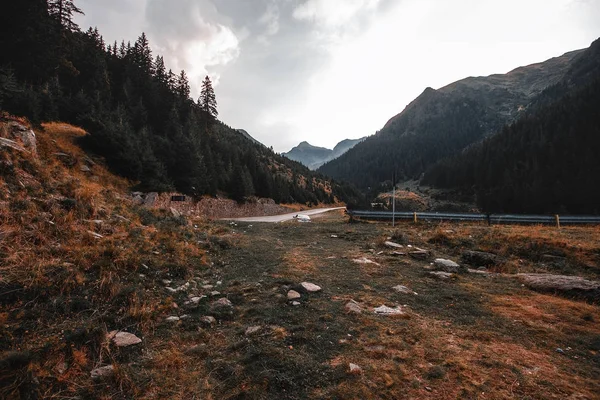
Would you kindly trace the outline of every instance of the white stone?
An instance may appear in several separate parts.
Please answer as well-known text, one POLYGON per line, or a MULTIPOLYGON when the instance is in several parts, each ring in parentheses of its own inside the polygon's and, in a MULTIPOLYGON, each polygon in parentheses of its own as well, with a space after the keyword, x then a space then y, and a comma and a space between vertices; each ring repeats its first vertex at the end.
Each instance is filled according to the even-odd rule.
POLYGON ((361 374, 362 372, 362 368, 358 365, 353 363, 349 363, 349 369, 350 373, 355 374, 361 374))
POLYGON ((459 271, 460 265, 455 262, 450 260, 438 258, 434 260, 434 263, 435 267, 440 269, 446 272, 456 273, 459 271))
POLYGON ((291 304, 293 305, 291 306, 300 306, 301 304, 301 303, 297 301, 293 301, 291 304))
POLYGON ((263 328, 260 326, 251 326, 246 329, 245 334, 246 336, 250 336, 260 331, 263 328))
POLYGON ((404 246, 390 241, 386 241, 384 244, 388 247, 393 248, 400 249, 404 248, 404 246))
POLYGON ((350 313, 361 314, 363 310, 362 309, 362 308, 358 303, 353 300, 352 300, 345 305, 345 308, 346 312, 350 313))
POLYGON ((392 316, 399 315, 403 315, 405 314, 402 310, 400 306, 393 308, 383 305, 374 309, 374 313, 380 315, 392 316))
POLYGON ((439 279, 443 280, 447 280, 453 277, 454 275, 454 274, 446 272, 441 271, 437 271, 435 272, 430 272, 429 274, 439 279))
POLYGON ((301 294, 296 291, 293 290, 289 290, 291 291, 288 291, 287 296, 288 300, 294 300, 299 299, 301 298, 301 294))
POLYGON ((398 285, 392 288, 399 293, 408 294, 418 294, 407 287, 402 285, 398 285))
POLYGON ((321 287, 309 282, 302 282, 301 285, 305 290, 312 293, 321 291, 322 290, 321 287))
POLYGON ((380 264, 371 260, 370 260, 365 257, 363 257, 359 259, 354 259, 353 262, 360 264, 373 264, 379 266, 380 264))
POLYGON ((165 321, 170 322, 176 322, 180 320, 180 317, 176 316, 170 316, 166 318, 165 321))
POLYGON ((118 331, 113 331, 109 333, 109 336, 117 347, 125 347, 141 343, 142 339, 133 334, 126 332, 118 331))
POLYGON ((212 325, 213 325, 216 323, 216 319, 214 317, 210 316, 204 316, 200 318, 200 321, 207 324, 212 325))

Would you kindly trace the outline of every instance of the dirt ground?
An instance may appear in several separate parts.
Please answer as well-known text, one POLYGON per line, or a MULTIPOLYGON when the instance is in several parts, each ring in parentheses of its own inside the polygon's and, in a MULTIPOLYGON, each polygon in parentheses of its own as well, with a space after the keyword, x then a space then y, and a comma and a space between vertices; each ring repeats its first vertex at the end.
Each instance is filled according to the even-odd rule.
POLYGON ((236 310, 230 321, 220 323, 207 338, 207 351, 203 361, 212 367, 206 394, 215 398, 299 399, 306 398, 379 399, 589 399, 600 398, 600 308, 593 302, 531 291, 515 279, 500 275, 460 274, 447 281, 438 280, 429 274, 430 261, 436 257, 455 259, 463 248, 482 249, 495 243, 496 253, 508 256, 502 268, 517 272, 568 270, 592 278, 598 278, 598 243, 569 248, 587 229, 587 236, 598 236, 598 228, 568 228, 560 232, 549 228, 403 224, 393 231, 389 225, 372 223, 348 224, 340 213, 317 219, 314 223, 258 224, 223 225, 235 239, 235 246, 211 256, 216 262, 211 271, 223 284, 236 310), (382 244, 388 237, 431 251, 426 260, 390 255, 393 251, 382 244), (566 264, 559 267, 537 263, 541 245, 543 252, 562 252, 566 264), (372 309, 382 305, 392 307, 401 306, 406 314, 399 316, 376 316, 372 309), (306 293, 297 285, 305 280, 323 287, 320 293, 306 293), (285 296, 290 288, 301 292, 300 306, 292 306, 285 296), (346 312, 345 305, 351 301, 359 303, 363 311, 359 314, 346 312), (417 293, 402 294, 391 288, 402 284, 417 293), (374 262, 367 264, 352 261, 362 257, 374 262), (529 241, 535 242, 529 255, 525 253, 529 241), (245 334, 247 327, 256 327, 257 333, 245 334), (360 368, 350 372, 350 362, 360 368))

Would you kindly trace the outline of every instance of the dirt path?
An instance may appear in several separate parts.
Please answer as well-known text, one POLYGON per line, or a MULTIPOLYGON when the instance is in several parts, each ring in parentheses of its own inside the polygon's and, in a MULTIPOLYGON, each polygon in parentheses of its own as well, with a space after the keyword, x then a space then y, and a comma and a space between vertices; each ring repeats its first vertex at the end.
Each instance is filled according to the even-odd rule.
POLYGON ((238 218, 226 218, 222 220, 225 220, 243 222, 265 222, 276 223, 288 221, 293 219, 298 214, 311 216, 325 213, 337 210, 344 209, 344 207, 338 207, 336 208, 327 208, 308 210, 299 212, 295 212, 281 215, 267 216, 252 217, 238 218))

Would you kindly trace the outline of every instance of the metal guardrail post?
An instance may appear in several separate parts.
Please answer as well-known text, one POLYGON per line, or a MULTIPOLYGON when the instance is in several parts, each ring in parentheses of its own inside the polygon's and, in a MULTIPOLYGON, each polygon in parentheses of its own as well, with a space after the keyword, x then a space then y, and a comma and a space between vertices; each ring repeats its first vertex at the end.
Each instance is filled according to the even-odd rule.
POLYGON ((416 224, 418 220, 417 218, 417 214, 415 211, 413 214, 414 223, 416 224))
POLYGON ((557 213, 557 215, 555 215, 556 224, 558 229, 560 229, 561 228, 560 223, 560 217, 557 213))

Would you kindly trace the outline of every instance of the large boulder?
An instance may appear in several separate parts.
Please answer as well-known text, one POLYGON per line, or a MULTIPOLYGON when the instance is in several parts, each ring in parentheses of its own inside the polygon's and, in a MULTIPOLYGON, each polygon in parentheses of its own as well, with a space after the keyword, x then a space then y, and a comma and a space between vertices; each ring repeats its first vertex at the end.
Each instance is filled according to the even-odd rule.
POLYGON ((35 133, 27 127, 15 121, 7 122, 6 129, 6 139, 16 142, 23 148, 27 151, 37 156, 37 142, 35 133))
POLYGON ((600 300, 600 281, 593 281, 577 276, 571 276, 547 274, 537 274, 533 273, 527 274, 524 273, 515 275, 528 287, 535 290, 553 292, 558 292, 568 294, 576 294, 589 296, 600 300))
POLYGON ((439 271, 442 271, 450 273, 457 273, 462 272, 462 269, 460 265, 455 262, 451 260, 444 259, 438 258, 439 259, 435 259, 434 264, 435 269, 439 271))

